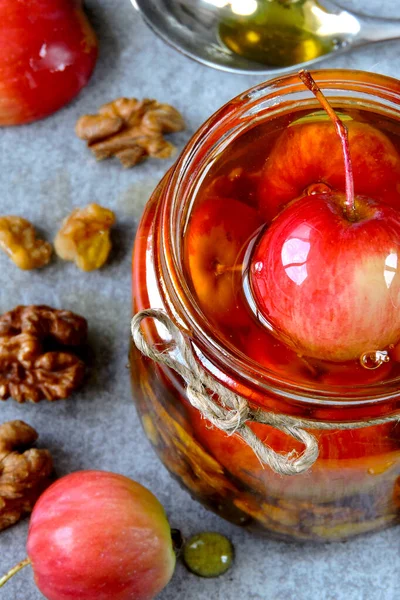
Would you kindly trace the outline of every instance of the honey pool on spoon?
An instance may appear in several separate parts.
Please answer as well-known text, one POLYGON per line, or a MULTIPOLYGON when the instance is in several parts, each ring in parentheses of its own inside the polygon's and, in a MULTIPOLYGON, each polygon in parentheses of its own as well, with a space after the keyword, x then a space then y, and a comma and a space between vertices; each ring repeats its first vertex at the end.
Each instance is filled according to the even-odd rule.
MULTIPOLYGON (((394 411, 396 400, 381 402, 388 389, 397 391, 400 374, 400 279, 398 263, 400 244, 400 129, 397 119, 361 104, 336 101, 334 111, 306 71, 299 76, 321 103, 321 109, 300 106, 269 119, 256 119, 203 163, 198 172, 195 158, 189 165, 194 171, 194 193, 185 198, 183 185, 180 200, 189 204, 178 236, 183 276, 190 290, 190 318, 203 326, 211 343, 205 347, 190 331, 189 339, 197 348, 197 357, 207 371, 258 409, 316 420, 312 434, 318 439, 319 458, 310 470, 298 476, 281 476, 261 464, 251 448, 238 437, 213 428, 188 401, 181 383, 173 372, 133 352, 131 363, 136 402, 146 432, 167 468, 202 502, 227 520, 286 539, 326 541, 344 539, 398 522, 400 507, 399 465, 400 443, 396 421, 370 426, 367 421, 394 411), (365 421, 365 428, 318 430, 318 421, 349 421, 365 421), (242 371, 232 372, 235 364, 253 365, 257 386, 242 377, 242 371), (218 363, 217 349, 208 360, 214 339, 223 352, 218 363)), ((147 207, 136 238, 133 267, 134 311, 163 307, 172 316, 175 299, 164 272, 162 253, 168 254, 158 230, 172 184, 168 178, 161 183, 147 207)), ((262 423, 248 423, 258 438, 280 455, 302 454, 304 447, 291 436, 262 423)), ((217 137, 223 139, 224 106, 210 127, 210 148, 217 137), (221 132, 214 132, 217 121, 222 119, 221 132)), ((150 345, 169 344, 159 330, 149 324, 145 332, 150 345)), ((282 86, 297 86, 294 76, 288 76, 282 86)), ((198 136, 202 144, 204 129, 198 136)))

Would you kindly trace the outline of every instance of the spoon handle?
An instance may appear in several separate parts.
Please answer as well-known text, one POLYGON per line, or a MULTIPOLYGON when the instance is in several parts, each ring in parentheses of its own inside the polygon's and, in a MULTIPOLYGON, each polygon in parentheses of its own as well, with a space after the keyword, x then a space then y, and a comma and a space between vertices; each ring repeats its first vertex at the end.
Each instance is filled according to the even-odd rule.
POLYGON ((400 19, 395 19, 371 17, 363 15, 357 14, 357 18, 360 25, 360 30, 354 42, 355 45, 359 45, 371 42, 375 42, 400 38, 400 19))

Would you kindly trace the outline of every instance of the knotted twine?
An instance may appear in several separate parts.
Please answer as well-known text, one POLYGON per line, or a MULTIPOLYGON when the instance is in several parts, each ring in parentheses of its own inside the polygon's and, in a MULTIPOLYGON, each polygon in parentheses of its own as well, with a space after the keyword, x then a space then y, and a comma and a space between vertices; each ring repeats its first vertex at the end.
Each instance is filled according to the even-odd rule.
POLYGON ((134 316, 131 322, 131 331, 134 343, 140 352, 151 359, 176 371, 186 383, 186 395, 191 405, 198 410, 205 419, 228 435, 237 435, 251 448, 262 464, 268 465, 272 470, 281 475, 294 475, 306 472, 317 460, 319 453, 318 442, 314 435, 304 429, 356 429, 400 420, 400 414, 356 422, 319 422, 251 408, 246 399, 226 388, 204 370, 197 360, 190 343, 164 311, 156 309, 148 309, 140 312, 134 316), (269 425, 302 443, 305 448, 300 454, 294 450, 286 454, 277 453, 258 437, 246 423, 255 422, 269 425), (164 325, 172 340, 167 349, 161 350, 154 346, 149 345, 141 329, 141 322, 148 317, 164 325))

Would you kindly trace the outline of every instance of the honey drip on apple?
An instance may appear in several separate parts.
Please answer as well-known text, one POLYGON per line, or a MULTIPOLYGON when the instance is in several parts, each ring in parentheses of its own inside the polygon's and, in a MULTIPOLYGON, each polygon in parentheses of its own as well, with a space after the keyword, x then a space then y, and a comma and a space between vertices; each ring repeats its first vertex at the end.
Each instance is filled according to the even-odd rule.
POLYGON ((318 182, 310 185, 304 190, 304 195, 313 195, 332 192, 332 189, 326 184, 322 182, 318 182))
POLYGON ((385 363, 389 362, 390 358, 388 352, 389 351, 381 351, 377 350, 379 351, 366 352, 360 356, 360 363, 363 368, 370 370, 374 370, 378 368, 385 363))

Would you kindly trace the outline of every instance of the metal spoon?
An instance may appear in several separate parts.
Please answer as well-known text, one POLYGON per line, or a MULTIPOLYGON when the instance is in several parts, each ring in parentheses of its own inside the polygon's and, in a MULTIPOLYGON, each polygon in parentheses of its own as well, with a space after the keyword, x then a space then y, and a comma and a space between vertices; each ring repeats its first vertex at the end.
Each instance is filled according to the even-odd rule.
POLYGON ((227 71, 246 74, 266 74, 271 75, 291 71, 295 67, 306 66, 323 59, 329 54, 339 54, 359 46, 378 41, 400 38, 400 20, 379 18, 348 12, 329 0, 230 0, 130 0, 146 22, 163 40, 190 57, 208 66, 227 71))

